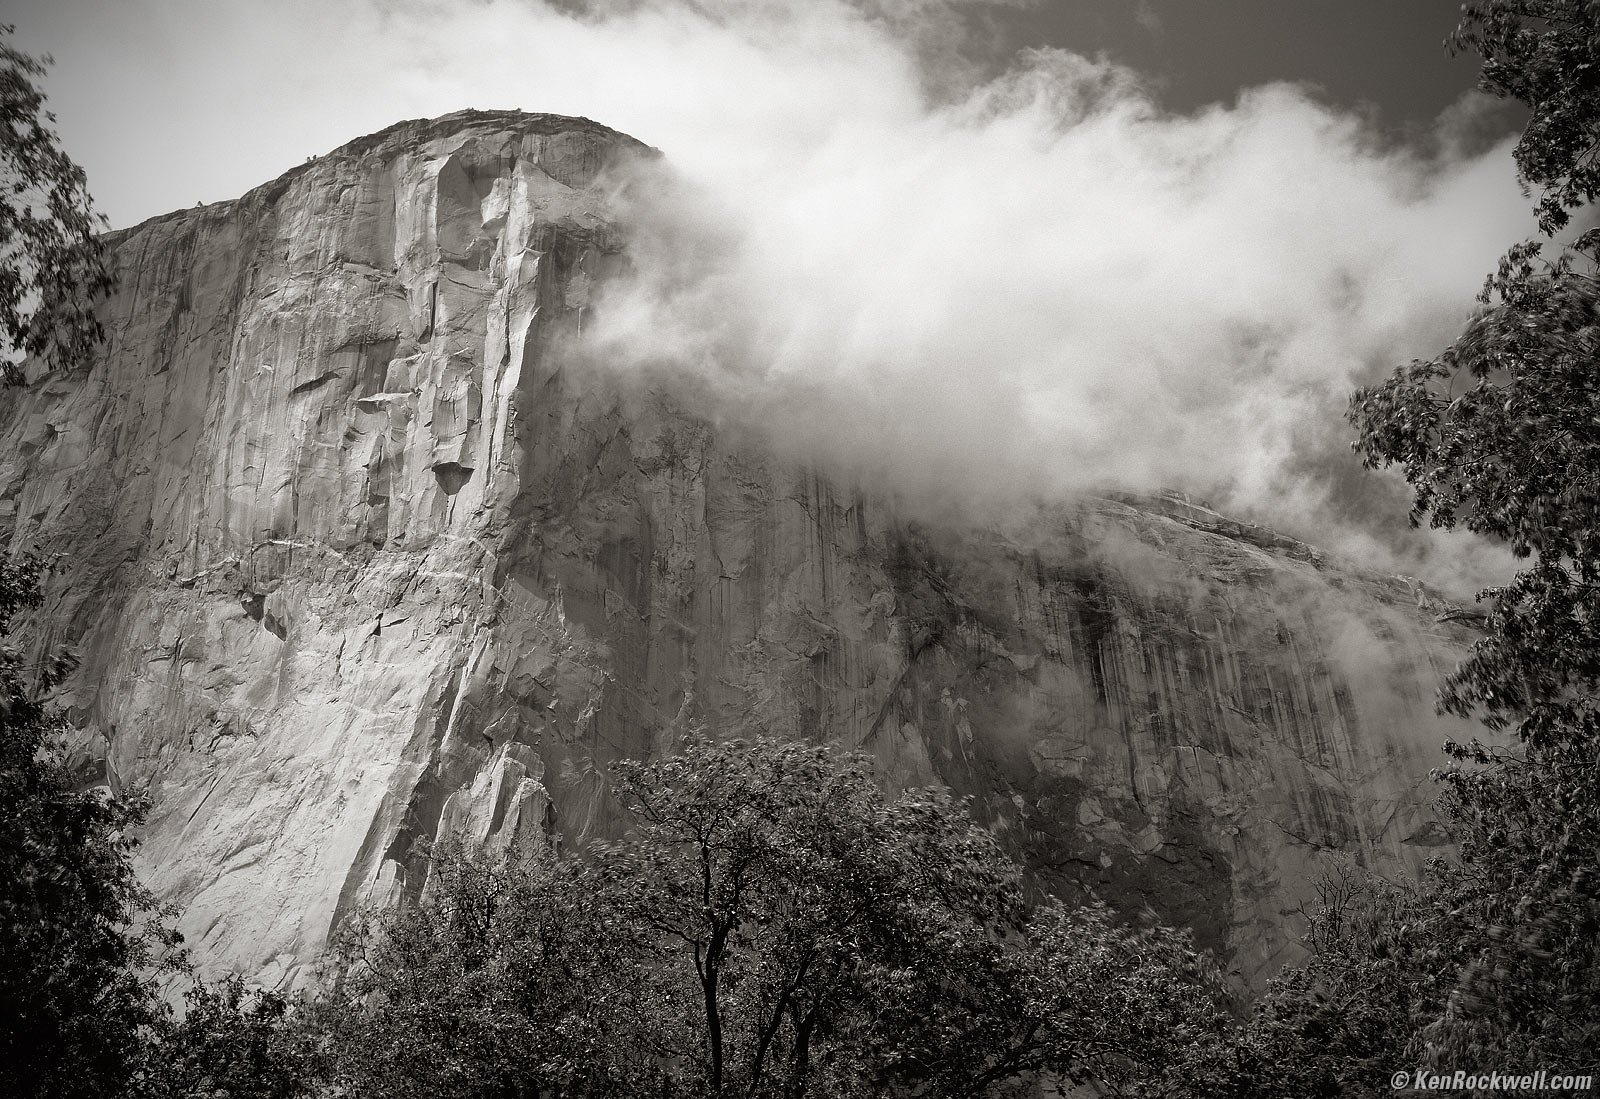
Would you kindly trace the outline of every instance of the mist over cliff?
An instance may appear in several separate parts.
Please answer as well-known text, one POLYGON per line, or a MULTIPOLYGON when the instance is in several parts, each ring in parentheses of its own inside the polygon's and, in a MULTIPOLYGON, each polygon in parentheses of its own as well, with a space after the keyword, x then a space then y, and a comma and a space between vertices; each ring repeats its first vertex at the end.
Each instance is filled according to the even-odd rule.
POLYGON ((1167 115, 1127 69, 1057 51, 1034 53, 1002 77, 935 104, 918 97, 912 75, 864 104, 836 104, 846 121, 728 161, 671 158, 674 178, 632 195, 628 218, 640 227, 631 278, 607 286, 595 333, 615 360, 703 378, 723 416, 764 426, 775 443, 796 456, 843 458, 902 491, 985 505, 1116 485, 1147 490, 1176 485, 1385 568, 1424 568, 1437 582, 1472 584, 1491 576, 1498 560, 1434 538, 1407 544, 1401 495, 1385 478, 1354 478, 1343 405, 1354 386, 1445 345, 1464 320, 1479 279, 1516 223, 1509 160, 1501 146, 1469 154, 1446 141, 1431 154, 1383 145, 1360 119, 1321 105, 1303 88, 1268 86, 1194 116, 1167 115))

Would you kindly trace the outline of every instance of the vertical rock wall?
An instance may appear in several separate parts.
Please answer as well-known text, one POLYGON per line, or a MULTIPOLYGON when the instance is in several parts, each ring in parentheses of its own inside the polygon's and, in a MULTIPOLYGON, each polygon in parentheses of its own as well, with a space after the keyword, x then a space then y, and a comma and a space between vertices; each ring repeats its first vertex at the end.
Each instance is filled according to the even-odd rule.
POLYGON ((1442 840, 1425 777, 1444 735, 1430 693, 1464 642, 1423 594, 1401 581, 1339 573, 1304 548, 1180 499, 1083 501, 995 530, 918 526, 881 501, 716 436, 668 394, 624 390, 570 359, 594 285, 625 260, 610 205, 647 149, 586 119, 469 112, 395 127, 341 149, 233 202, 179 212, 114 235, 120 288, 106 309, 111 342, 91 373, 48 376, 0 399, 0 505, 14 549, 36 544, 67 555, 43 620, 48 641, 75 644, 85 661, 63 698, 114 783, 149 782, 156 799, 142 856, 154 887, 183 906, 181 926, 205 963, 285 984, 305 979, 329 933, 352 907, 417 890, 427 872, 417 842, 455 830, 492 842, 554 834, 578 843, 619 823, 590 764, 658 750, 688 726, 826 739, 875 751, 894 782, 949 782, 1028 859, 1040 884, 1071 896, 1090 891, 1188 923, 1253 981, 1284 959, 1290 912, 1327 858, 1350 856, 1402 871, 1442 840))

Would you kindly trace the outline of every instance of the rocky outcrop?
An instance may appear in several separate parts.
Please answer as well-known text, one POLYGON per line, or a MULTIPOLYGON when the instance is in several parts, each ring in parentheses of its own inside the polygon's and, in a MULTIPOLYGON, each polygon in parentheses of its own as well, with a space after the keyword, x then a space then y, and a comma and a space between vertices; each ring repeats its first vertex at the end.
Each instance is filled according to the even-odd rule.
POLYGON ((554 835, 578 844, 618 824, 593 765, 663 749, 688 726, 826 739, 876 752, 892 782, 948 782, 1028 860, 1039 883, 1068 895, 1089 891, 1187 923, 1253 981, 1291 952, 1288 915, 1329 857, 1355 857, 1398 873, 1443 841, 1426 775, 1443 735, 1430 695, 1465 636, 1414 584, 1337 570, 1312 550, 1179 497, 1085 499, 989 528, 915 521, 894 503, 721 438, 669 391, 636 388, 580 361, 590 290, 624 260, 612 202, 651 150, 585 119, 471 112, 399 126, 349 145, 233 202, 182 211, 113 235, 120 286, 105 312, 111 340, 93 372, 44 376, 4 398, 0 495, 13 549, 36 544, 67 555, 43 619, 45 642, 75 644, 84 662, 62 697, 113 783, 149 782, 156 800, 142 855, 153 886, 183 907, 181 926, 207 966, 237 968, 272 984, 303 981, 330 933, 354 907, 419 889, 427 868, 420 841, 457 830, 490 843, 554 835))

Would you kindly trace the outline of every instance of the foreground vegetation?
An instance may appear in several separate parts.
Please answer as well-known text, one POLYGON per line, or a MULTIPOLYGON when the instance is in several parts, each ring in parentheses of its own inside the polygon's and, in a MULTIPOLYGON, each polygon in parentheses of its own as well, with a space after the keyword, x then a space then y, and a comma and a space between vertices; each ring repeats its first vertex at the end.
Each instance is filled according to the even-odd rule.
MULTIPOLYGON (((79 792, 67 762, 62 721, 45 700, 67 666, 16 647, 0 653, 0 1093, 21 1096, 986 1096, 1028 1092, 1043 1079, 1091 1084, 1105 1094, 1159 1096, 1381 1095, 1399 1068, 1597 1071, 1600 1060, 1600 349, 1597 231, 1554 245, 1600 189, 1600 10, 1580 0, 1494 0, 1466 5, 1457 43, 1483 56, 1486 89, 1524 102, 1533 114, 1517 154, 1546 238, 1514 247, 1485 290, 1483 310, 1452 348, 1354 396, 1351 415, 1369 465, 1398 464, 1416 491, 1414 518, 1506 540, 1527 565, 1507 587, 1490 592, 1486 636, 1441 692, 1445 707, 1514 734, 1514 751, 1456 744, 1440 777, 1460 851, 1413 887, 1347 873, 1326 881, 1306 934, 1311 953, 1252 1004, 1238 1005, 1183 933, 1026 895, 1016 865, 941 791, 883 792, 863 760, 793 743, 692 741, 669 759, 618 766, 608 778, 634 823, 625 838, 577 857, 544 850, 438 850, 434 882, 419 903, 359 921, 337 946, 326 991, 297 1003, 229 981, 194 986, 181 1013, 162 1003, 156 983, 185 973, 181 941, 128 867, 140 798, 79 792)), ((105 287, 79 171, 55 154, 32 83, 39 65, 5 46, 0 54, 0 103, 23 156, 5 162, 64 203, 64 236, 0 204, 0 317, 9 346, 72 362, 97 335, 83 302, 105 287)), ((40 561, 0 565, 0 634, 39 599, 40 561)))

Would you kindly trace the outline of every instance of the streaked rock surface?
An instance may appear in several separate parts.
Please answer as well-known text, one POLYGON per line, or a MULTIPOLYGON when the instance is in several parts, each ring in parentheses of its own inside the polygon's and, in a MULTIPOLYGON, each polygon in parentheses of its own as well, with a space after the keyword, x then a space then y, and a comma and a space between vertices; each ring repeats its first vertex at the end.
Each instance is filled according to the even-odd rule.
POLYGON ((183 907, 182 927, 208 967, 235 967, 272 984, 304 981, 331 929, 354 907, 421 887, 420 840, 455 829, 494 842, 555 832, 574 844, 616 826, 591 764, 660 749, 690 724, 831 740, 872 750, 895 782, 947 781, 1027 856, 1039 882, 1068 895, 1086 890, 1190 924, 1253 981, 1287 957, 1291 912, 1326 859, 1348 854, 1399 872, 1443 841, 1426 776, 1445 730, 1432 711, 1432 687, 1464 645, 1463 630, 1415 584, 1334 569, 1311 549, 1176 496, 1085 500, 992 530, 914 523, 889 503, 722 438, 668 394, 631 392, 571 359, 593 286, 624 260, 611 202, 649 149, 585 119, 468 112, 363 138, 233 202, 178 212, 113 235, 121 288, 106 310, 111 337, 101 365, 1 396, 0 502, 14 547, 37 544, 68 555, 46 614, 50 641, 75 644, 85 660, 64 697, 114 783, 150 782, 156 801, 142 856, 154 886, 183 907))

